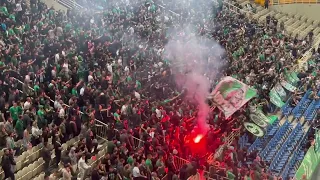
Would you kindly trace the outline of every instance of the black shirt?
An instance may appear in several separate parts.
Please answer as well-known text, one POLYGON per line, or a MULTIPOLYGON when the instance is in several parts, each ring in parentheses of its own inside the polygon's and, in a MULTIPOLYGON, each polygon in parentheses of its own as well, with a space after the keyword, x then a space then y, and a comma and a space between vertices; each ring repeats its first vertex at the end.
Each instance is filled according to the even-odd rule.
POLYGON ((100 176, 98 170, 96 169, 95 168, 92 172, 91 179, 94 180, 100 180, 100 176))

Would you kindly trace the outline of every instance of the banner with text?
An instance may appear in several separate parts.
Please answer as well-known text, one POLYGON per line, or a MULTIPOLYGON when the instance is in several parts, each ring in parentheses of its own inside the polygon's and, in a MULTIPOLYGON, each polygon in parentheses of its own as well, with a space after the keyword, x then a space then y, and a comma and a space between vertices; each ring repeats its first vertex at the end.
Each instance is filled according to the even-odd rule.
POLYGON ((211 96, 214 103, 220 110, 224 112, 226 118, 230 117, 231 115, 239 109, 252 98, 256 96, 257 92, 256 90, 243 83, 232 77, 228 76, 222 79, 216 87, 211 93, 211 96))

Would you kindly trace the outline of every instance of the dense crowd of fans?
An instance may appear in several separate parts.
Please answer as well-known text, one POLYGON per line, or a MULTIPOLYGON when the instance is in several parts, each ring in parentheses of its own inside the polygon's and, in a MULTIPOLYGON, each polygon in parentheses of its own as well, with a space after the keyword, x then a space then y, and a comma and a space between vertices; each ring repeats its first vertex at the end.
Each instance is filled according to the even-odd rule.
MULTIPOLYGON (((42 154, 48 175, 52 172, 51 178, 56 177, 55 169, 61 161, 65 167, 62 171, 63 179, 71 179, 77 176, 84 180, 88 175, 93 179, 151 179, 156 180, 164 177, 183 180, 196 173, 204 160, 192 151, 188 145, 189 140, 196 128, 197 104, 185 99, 185 91, 173 80, 185 74, 172 71, 173 63, 164 58, 165 45, 177 35, 188 40, 184 27, 191 26, 192 32, 201 38, 201 43, 205 43, 207 38, 216 40, 227 52, 218 56, 208 56, 204 64, 206 76, 211 80, 211 91, 223 76, 232 76, 257 89, 258 97, 253 100, 253 104, 260 104, 268 112, 269 102, 268 92, 284 75, 301 55, 310 48, 312 39, 299 40, 285 36, 283 30, 279 29, 276 22, 267 20, 265 26, 260 26, 256 21, 249 19, 242 14, 235 14, 222 9, 222 2, 210 6, 204 1, 166 2, 165 6, 170 8, 171 12, 158 6, 162 2, 117 1, 89 3, 85 0, 78 3, 102 6, 105 10, 97 13, 89 10, 85 12, 69 10, 66 14, 48 7, 40 1, 30 0, 30 8, 23 2, 2 2, 0 10, 1 20, 1 56, 0 67, 2 71, 0 83, 1 93, 0 101, 1 119, 0 143, 2 147, 6 147, 2 168, 6 176, 14 179, 11 165, 15 163, 12 155, 16 156, 40 143, 43 145, 42 154), (86 161, 96 154, 98 145, 95 125, 96 119, 108 125, 106 154, 96 167, 90 167, 86 161), (194 162, 178 169, 172 159, 175 154, 194 162), (62 144, 77 136, 81 137, 79 144, 62 153, 62 144), (51 148, 48 141, 51 136, 54 148, 55 162, 51 160, 51 148), (133 139, 140 139, 144 142, 136 146, 133 139), (171 28, 179 29, 172 33, 171 28)), ((240 149, 235 141, 219 158, 220 167, 205 167, 210 177, 214 178, 226 176, 230 179, 258 179, 263 175, 271 179, 272 175, 264 171, 265 165, 255 153, 246 154, 246 149, 240 149), (247 166, 246 161, 252 161, 254 166, 247 166)), ((217 109, 211 108, 208 121, 211 126, 206 138, 211 143, 206 146, 209 153, 214 153, 231 131, 242 130, 241 124, 248 116, 245 106, 228 119, 217 109)), ((318 84, 311 75, 307 80, 318 84)))

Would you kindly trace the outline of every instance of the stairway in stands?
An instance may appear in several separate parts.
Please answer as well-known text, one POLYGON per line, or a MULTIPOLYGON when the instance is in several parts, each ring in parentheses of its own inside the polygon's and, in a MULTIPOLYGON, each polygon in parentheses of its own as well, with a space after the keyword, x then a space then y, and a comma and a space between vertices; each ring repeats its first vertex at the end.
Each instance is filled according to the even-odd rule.
MULTIPOLYGON (((310 131, 310 125, 315 118, 317 110, 320 109, 320 100, 313 100, 309 98, 312 90, 307 90, 299 102, 295 107, 291 107, 290 102, 293 100, 289 99, 286 104, 282 109, 282 115, 283 117, 267 127, 266 132, 264 136, 255 140, 251 145, 246 144, 247 140, 246 134, 240 137, 241 146, 248 146, 248 154, 257 151, 259 155, 269 166, 269 170, 275 175, 282 178, 284 180, 294 177, 296 171, 299 167, 304 157, 305 153, 303 148, 307 142, 307 138, 310 131)), ((317 94, 320 95, 320 90, 317 94)), ((253 162, 249 162, 250 165, 253 162)))

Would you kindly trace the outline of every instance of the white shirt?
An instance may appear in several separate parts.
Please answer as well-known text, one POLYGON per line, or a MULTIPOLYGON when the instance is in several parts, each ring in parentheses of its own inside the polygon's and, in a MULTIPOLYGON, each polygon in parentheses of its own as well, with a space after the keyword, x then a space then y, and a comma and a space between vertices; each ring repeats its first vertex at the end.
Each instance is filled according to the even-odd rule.
POLYGON ((62 108, 60 108, 58 116, 61 118, 63 118, 65 115, 65 110, 62 108))
POLYGON ((54 108, 57 109, 62 108, 62 105, 57 101, 55 101, 54 104, 54 108))
POLYGON ((56 77, 56 72, 57 71, 53 70, 51 72, 52 77, 56 77))
POLYGON ((38 137, 42 134, 42 130, 39 129, 39 128, 32 126, 32 127, 31 131, 33 136, 38 137))
POLYGON ((118 64, 122 66, 122 59, 118 59, 118 64))
POLYGON ((129 67, 127 65, 124 70, 125 72, 129 72, 129 67))
POLYGON ((121 108, 121 114, 126 114, 126 113, 128 106, 129 105, 123 105, 121 108))
POLYGON ((59 63, 58 62, 60 58, 59 53, 58 53, 56 54, 55 55, 55 63, 59 63))
POLYGON ((83 86, 80 90, 80 93, 79 93, 82 97, 84 95, 85 89, 83 86))
POLYGON ((134 33, 134 29, 135 28, 131 27, 129 29, 130 34, 133 35, 134 33))
POLYGON ((155 110, 156 112, 156 116, 157 118, 161 118, 162 115, 161 110, 157 109, 155 110))
POLYGON ((62 27, 57 27, 56 35, 58 36, 62 36, 63 32, 63 31, 62 27))
POLYGON ((79 171, 79 175, 82 179, 84 177, 85 173, 85 171, 91 167, 92 166, 87 165, 84 159, 82 158, 80 158, 78 162, 78 166, 80 173, 79 171))
POLYGON ((48 31, 49 36, 52 40, 55 36, 54 29, 53 31, 52 29, 48 31))
POLYGON ((134 177, 141 177, 141 176, 139 168, 135 166, 132 171, 133 178, 134 177))
POLYGON ((30 77, 31 76, 27 75, 25 77, 25 82, 30 82, 30 77))
POLYGON ((16 11, 22 11, 22 7, 20 3, 17 3, 16 6, 16 11))
POLYGON ((159 62, 158 65, 158 67, 162 67, 163 63, 161 62, 159 62))
POLYGON ((71 180, 71 174, 67 169, 63 168, 62 171, 63 176, 63 180, 71 180))
POLYGON ((140 100, 141 97, 139 93, 135 91, 134 94, 137 99, 140 100))
POLYGON ((92 75, 88 75, 88 82, 90 82, 94 80, 93 76, 92 75))
POLYGON ((113 72, 112 67, 112 65, 111 64, 107 64, 107 68, 110 73, 112 73, 113 72))
POLYGON ((31 105, 32 104, 28 101, 27 100, 24 104, 23 109, 28 110, 26 109, 30 109, 31 105))

